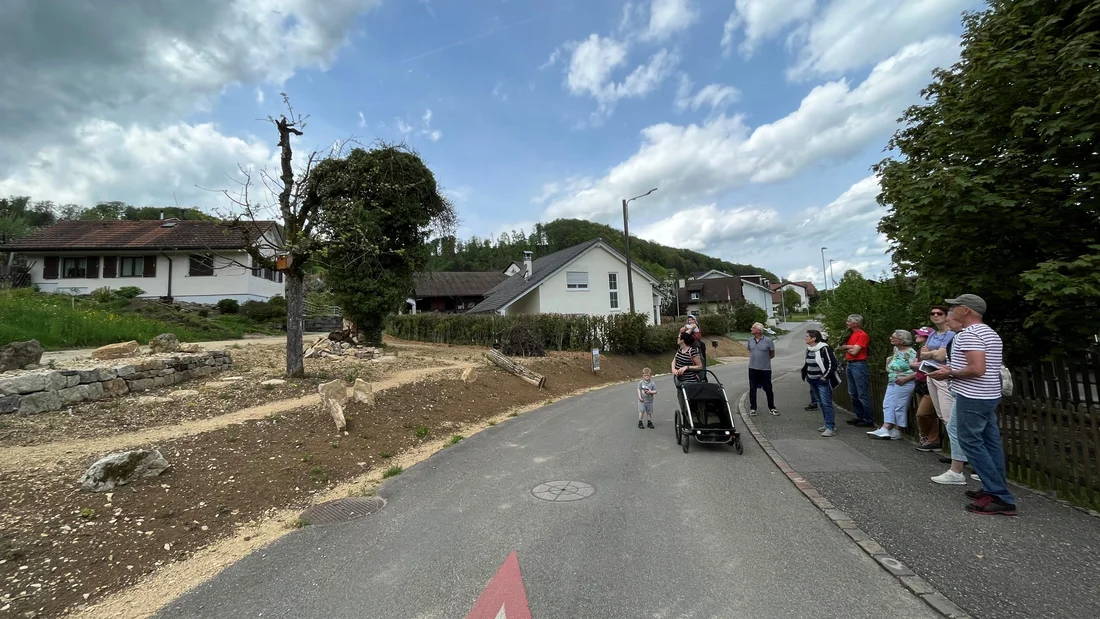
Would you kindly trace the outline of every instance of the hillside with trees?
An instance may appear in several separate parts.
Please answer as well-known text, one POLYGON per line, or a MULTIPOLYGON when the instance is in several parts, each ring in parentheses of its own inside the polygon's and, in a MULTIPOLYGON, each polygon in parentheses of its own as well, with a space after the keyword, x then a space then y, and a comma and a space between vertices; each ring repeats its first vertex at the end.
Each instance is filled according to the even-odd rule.
MULTIPOLYGON (((482 271, 503 270, 512 262, 521 262, 524 251, 532 251, 535 258, 597 238, 601 238, 620 252, 626 252, 622 231, 606 225, 575 219, 559 219, 548 223, 537 223, 531 232, 517 231, 502 234, 496 239, 473 237, 464 241, 451 236, 434 239, 429 245, 431 256, 428 268, 433 271, 482 271)), ((781 281, 772 273, 757 266, 732 263, 689 250, 670 247, 631 236, 631 259, 662 281, 682 277, 687 274, 715 269, 738 275, 760 274, 774 281, 781 281)))

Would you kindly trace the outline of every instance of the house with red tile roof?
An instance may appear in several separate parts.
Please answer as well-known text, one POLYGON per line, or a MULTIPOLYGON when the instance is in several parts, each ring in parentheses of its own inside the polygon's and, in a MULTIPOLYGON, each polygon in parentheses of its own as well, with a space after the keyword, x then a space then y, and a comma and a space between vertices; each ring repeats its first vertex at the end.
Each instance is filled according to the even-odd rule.
POLYGON ((251 222, 242 227, 234 227, 225 222, 163 219, 132 221, 62 221, 0 246, 0 253, 9 253, 13 260, 28 264, 31 283, 44 292, 86 294, 103 287, 115 289, 134 285, 144 291, 140 296, 198 303, 214 303, 227 297, 242 302, 252 300, 263 301, 284 293, 283 273, 254 265, 247 248, 256 247, 264 255, 277 255, 283 243, 279 226, 273 221, 251 222))

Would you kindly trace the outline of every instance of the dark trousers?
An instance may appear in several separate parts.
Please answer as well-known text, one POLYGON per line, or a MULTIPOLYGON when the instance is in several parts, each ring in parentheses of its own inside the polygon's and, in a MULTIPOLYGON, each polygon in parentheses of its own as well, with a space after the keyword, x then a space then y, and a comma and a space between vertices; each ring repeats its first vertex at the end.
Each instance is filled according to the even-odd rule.
POLYGON ((773 389, 771 377, 773 373, 769 370, 759 370, 749 368, 749 393, 750 409, 757 410, 757 389, 762 387, 766 395, 769 409, 775 409, 773 389))

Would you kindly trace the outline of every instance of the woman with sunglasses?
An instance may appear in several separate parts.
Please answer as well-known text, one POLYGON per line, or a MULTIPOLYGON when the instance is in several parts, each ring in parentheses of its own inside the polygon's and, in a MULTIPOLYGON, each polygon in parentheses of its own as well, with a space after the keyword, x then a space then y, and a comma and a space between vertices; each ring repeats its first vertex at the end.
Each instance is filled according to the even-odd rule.
MULTIPOLYGON (((930 319, 933 324, 935 331, 928 336, 924 346, 920 352, 920 359, 933 361, 942 365, 937 359, 942 359, 949 343, 955 337, 955 331, 951 330, 948 324, 947 313, 947 307, 940 305, 932 307, 930 311, 930 319), (944 351, 939 353, 935 351, 944 351)), ((927 385, 937 417, 947 426, 950 422, 951 413, 954 402, 954 397, 949 388, 947 381, 928 378, 927 385)), ((927 451, 931 444, 922 444, 917 446, 918 450, 927 451)), ((932 449, 940 447, 936 444, 932 449)))

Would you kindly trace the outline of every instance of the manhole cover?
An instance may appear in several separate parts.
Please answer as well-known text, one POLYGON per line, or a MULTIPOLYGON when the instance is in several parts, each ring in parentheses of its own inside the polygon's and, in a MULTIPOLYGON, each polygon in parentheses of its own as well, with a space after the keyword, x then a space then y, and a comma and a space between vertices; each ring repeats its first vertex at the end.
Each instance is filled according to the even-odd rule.
POLYGON ((583 500, 595 494, 595 488, 589 484, 577 481, 550 481, 538 485, 531 490, 532 495, 542 500, 558 502, 583 500))
POLYGON ((349 521, 372 514, 384 506, 384 501, 378 498, 350 497, 326 502, 310 508, 301 515, 301 519, 311 524, 329 524, 349 521))

